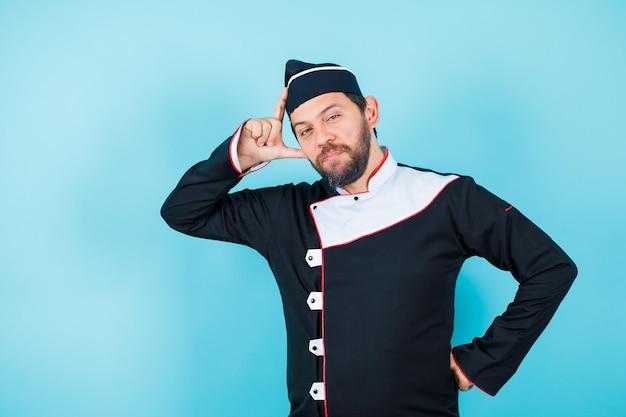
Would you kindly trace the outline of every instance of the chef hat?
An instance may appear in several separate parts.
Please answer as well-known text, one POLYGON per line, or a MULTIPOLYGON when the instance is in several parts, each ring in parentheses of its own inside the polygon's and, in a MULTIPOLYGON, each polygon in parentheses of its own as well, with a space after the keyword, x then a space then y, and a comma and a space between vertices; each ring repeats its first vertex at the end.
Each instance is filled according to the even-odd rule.
POLYGON ((357 82, 355 75, 348 69, 335 64, 313 64, 307 63, 297 60, 290 60, 286 63, 285 74, 285 86, 288 87, 288 95, 286 105, 287 114, 291 114, 298 106, 311 99, 322 94, 333 92, 353 93, 362 96, 362 94, 357 82))

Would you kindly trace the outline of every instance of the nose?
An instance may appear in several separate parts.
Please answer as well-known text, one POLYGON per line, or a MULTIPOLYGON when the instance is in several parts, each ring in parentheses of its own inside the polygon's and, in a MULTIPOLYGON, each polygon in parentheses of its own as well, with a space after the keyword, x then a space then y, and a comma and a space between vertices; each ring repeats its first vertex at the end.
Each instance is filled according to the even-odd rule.
POLYGON ((333 140, 334 138, 334 134, 330 130, 323 126, 321 126, 317 129, 316 142, 317 146, 320 147, 324 146, 327 143, 333 140))

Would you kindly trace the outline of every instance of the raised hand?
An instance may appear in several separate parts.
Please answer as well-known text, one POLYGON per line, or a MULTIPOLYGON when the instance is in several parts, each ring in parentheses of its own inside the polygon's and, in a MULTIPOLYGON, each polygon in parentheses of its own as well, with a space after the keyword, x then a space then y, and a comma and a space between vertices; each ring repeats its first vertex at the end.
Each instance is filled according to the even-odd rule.
POLYGON ((237 149, 239 161, 242 171, 245 171, 254 165, 260 162, 265 162, 277 159, 288 158, 307 158, 302 150, 297 148, 292 148, 285 146, 282 137, 282 121, 283 121, 288 91, 286 87, 282 92, 278 102, 274 111, 274 116, 270 118, 259 118, 249 119, 244 125, 242 129, 237 149))

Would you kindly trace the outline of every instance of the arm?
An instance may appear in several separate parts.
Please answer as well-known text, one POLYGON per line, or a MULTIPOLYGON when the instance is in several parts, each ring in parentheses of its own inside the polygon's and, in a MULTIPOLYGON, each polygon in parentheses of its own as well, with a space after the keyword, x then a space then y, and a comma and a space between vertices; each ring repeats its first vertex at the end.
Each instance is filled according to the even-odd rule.
POLYGON ((452 360, 458 365, 461 375, 490 395, 494 395, 514 373, 533 344, 545 328, 569 289, 577 273, 575 264, 548 236, 513 207, 468 179, 463 185, 458 215, 459 238, 469 254, 481 256, 500 269, 510 271, 519 284, 515 298, 503 314, 495 319, 483 337, 474 339, 471 343, 454 347, 452 360))
POLYGON ((300 157, 302 150, 289 148, 283 144, 281 130, 287 90, 284 90, 275 111, 275 118, 247 120, 233 135, 216 149, 208 160, 196 164, 187 171, 165 202, 161 210, 162 217, 174 229, 193 236, 230 241, 259 248, 261 237, 267 236, 270 227, 267 220, 272 218, 273 209, 272 204, 276 204, 278 189, 261 192, 247 190, 230 194, 229 192, 245 174, 259 169, 273 159, 293 157, 300 157))
MULTIPOLYGON (((240 225, 252 223, 251 211, 256 212, 257 217, 261 216, 265 210, 261 200, 248 191, 230 194, 230 190, 242 180, 243 174, 239 168, 236 152, 236 145, 240 135, 241 127, 235 134, 217 147, 208 160, 197 163, 186 172, 164 203, 161 209, 161 215, 168 225, 178 231, 192 236, 222 240, 238 243, 252 245, 246 237, 246 231, 241 229, 240 225)), ((264 234, 257 226, 257 234, 264 234)))

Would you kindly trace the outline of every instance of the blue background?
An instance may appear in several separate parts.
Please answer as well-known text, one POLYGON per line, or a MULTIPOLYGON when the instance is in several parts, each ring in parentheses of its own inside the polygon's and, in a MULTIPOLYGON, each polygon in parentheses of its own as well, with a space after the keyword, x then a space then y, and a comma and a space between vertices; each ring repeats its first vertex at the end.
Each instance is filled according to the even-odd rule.
MULTIPOLYGON (((460 396, 463 416, 623 416, 626 331, 623 267, 626 229, 623 162, 626 149, 626 6, 620 1, 489 2, 353 1, 270 2, 138 1, 3 1, 0 11, 0 416, 93 417, 284 416, 288 413, 285 380, 285 335, 278 289, 263 259, 248 248, 186 237, 169 229, 159 217, 160 205, 187 167, 204 158, 248 116, 270 116, 282 87, 284 63, 290 58, 343 64, 357 73, 362 89, 380 101, 379 139, 401 163, 466 174, 514 205, 549 233, 576 261, 581 272, 566 300, 515 376, 494 399, 475 389, 460 396)), ((468 262, 458 280, 456 344, 481 334, 512 298, 516 285, 509 275, 478 259, 468 262)), ((244 180, 243 186, 254 187, 317 178, 307 161, 278 161, 244 180)), ((289 131, 286 142, 297 144, 289 131)))

